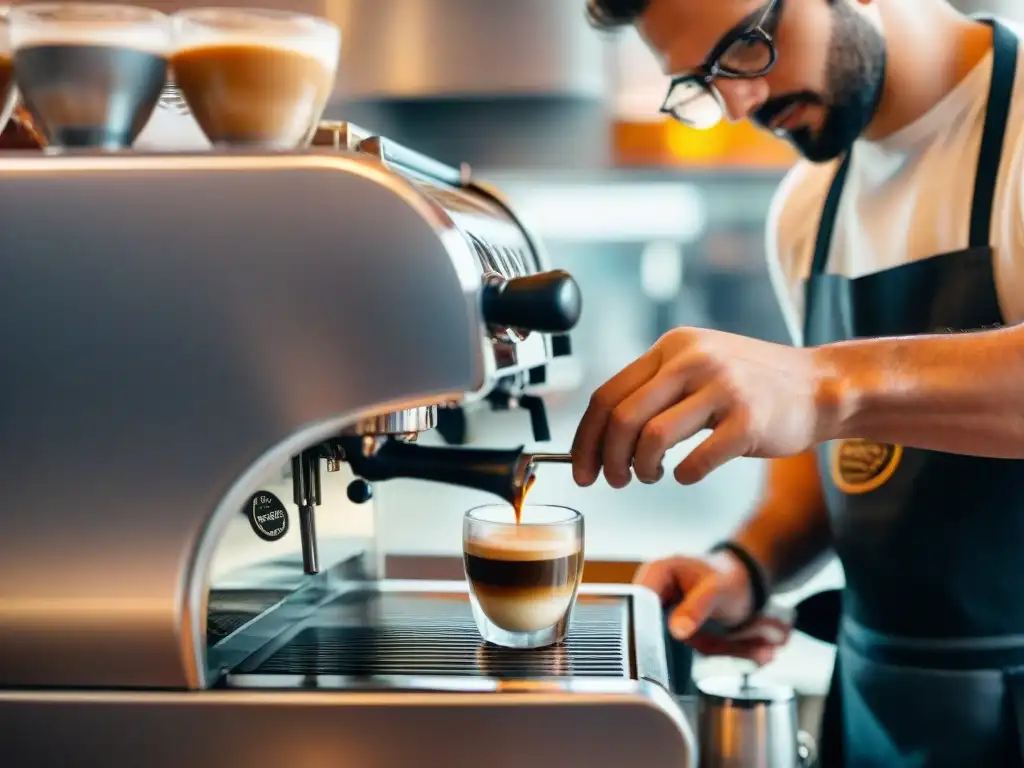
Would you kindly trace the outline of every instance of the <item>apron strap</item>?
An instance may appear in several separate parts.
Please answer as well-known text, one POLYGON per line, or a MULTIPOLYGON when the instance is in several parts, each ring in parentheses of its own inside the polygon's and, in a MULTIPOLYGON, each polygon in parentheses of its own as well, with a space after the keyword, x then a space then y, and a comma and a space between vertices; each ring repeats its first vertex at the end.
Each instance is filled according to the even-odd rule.
POLYGON ((1000 169, 1004 140, 1012 99, 1017 67, 1018 37, 996 19, 983 20, 993 27, 993 70, 975 180, 970 226, 969 244, 971 248, 988 246, 991 241, 991 222, 994 196, 1000 169))
MULTIPOLYGON (((1000 166, 1007 121, 1011 105, 1017 65, 1018 40, 1015 34, 995 19, 982 19, 993 27, 993 69, 975 181, 971 215, 969 243, 971 247, 989 245, 994 194, 1000 166)), ((815 276, 825 273, 840 201, 852 155, 852 149, 845 156, 836 173, 825 201, 819 225, 810 275, 815 276)))
POLYGON ((824 274, 829 256, 835 223, 842 194, 852 157, 852 151, 848 151, 841 163, 831 184, 825 201, 815 244, 810 276, 815 276, 824 274))

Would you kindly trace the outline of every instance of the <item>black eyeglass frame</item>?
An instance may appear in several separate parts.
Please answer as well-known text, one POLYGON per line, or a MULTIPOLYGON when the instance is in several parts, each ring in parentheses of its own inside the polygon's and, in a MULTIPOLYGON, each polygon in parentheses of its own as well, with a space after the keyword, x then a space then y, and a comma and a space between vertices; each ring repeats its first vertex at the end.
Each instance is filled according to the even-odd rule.
POLYGON ((668 106, 671 96, 677 87, 684 84, 695 84, 711 95, 725 113, 725 108, 720 95, 713 85, 713 81, 718 78, 733 79, 756 79, 769 73, 774 67, 777 60, 777 51, 773 37, 765 28, 766 23, 779 5, 780 0, 769 0, 752 25, 738 32, 728 34, 717 43, 715 47, 696 71, 672 78, 665 98, 658 112, 669 115, 685 125, 688 121, 678 115, 675 107, 668 106), (754 41, 765 46, 769 53, 769 62, 758 70, 739 71, 722 65, 721 61, 734 45, 754 41))

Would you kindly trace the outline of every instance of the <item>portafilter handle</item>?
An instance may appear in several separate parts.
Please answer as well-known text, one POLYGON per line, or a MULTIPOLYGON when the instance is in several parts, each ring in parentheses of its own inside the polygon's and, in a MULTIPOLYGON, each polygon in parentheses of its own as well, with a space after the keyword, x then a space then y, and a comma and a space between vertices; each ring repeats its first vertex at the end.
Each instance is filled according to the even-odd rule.
POLYGON ((512 504, 516 503, 533 474, 533 464, 521 445, 513 449, 482 449, 424 446, 390 438, 370 454, 364 453, 361 437, 345 437, 338 441, 345 458, 355 475, 371 482, 375 482, 401 478, 424 480, 480 490, 493 494, 512 504))

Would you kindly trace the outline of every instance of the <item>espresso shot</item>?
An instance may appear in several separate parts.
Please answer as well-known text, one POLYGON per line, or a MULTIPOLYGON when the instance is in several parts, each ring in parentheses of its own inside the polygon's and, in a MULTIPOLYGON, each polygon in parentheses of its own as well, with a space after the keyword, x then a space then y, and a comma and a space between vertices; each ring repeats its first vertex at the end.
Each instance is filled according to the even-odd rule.
POLYGON ((470 510, 465 517, 463 543, 464 567, 478 628, 486 641, 507 647, 538 648, 561 642, 567 634, 570 614, 581 579, 584 565, 583 521, 578 512, 560 507, 528 505, 524 511, 524 522, 517 522, 517 511, 510 506, 493 505, 470 510))
POLYGON ((281 150, 300 149, 309 144, 334 88, 340 53, 340 31, 333 23, 318 17, 278 10, 235 8, 201 8, 182 11, 172 17, 174 48, 172 59, 173 78, 196 122, 212 145, 281 150))
POLYGON ((175 80, 201 129, 213 144, 291 148, 299 146, 322 111, 333 89, 335 73, 315 57, 295 51, 264 45, 231 44, 206 46, 179 51, 172 59, 175 80))
POLYGON ((574 542, 554 539, 529 526, 518 525, 515 534, 504 534, 466 542, 464 558, 467 578, 484 612, 498 627, 511 632, 534 632, 553 626, 564 616, 576 590, 582 568, 582 554, 574 542))

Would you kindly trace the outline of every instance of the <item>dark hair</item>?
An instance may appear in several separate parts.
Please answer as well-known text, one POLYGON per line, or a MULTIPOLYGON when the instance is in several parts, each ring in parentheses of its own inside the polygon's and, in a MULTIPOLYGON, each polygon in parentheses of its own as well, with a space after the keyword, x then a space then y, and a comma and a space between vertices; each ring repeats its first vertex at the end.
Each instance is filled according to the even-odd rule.
POLYGON ((646 9, 651 0, 587 0, 586 12, 589 23, 595 28, 605 30, 611 30, 634 23, 637 19, 646 9))

